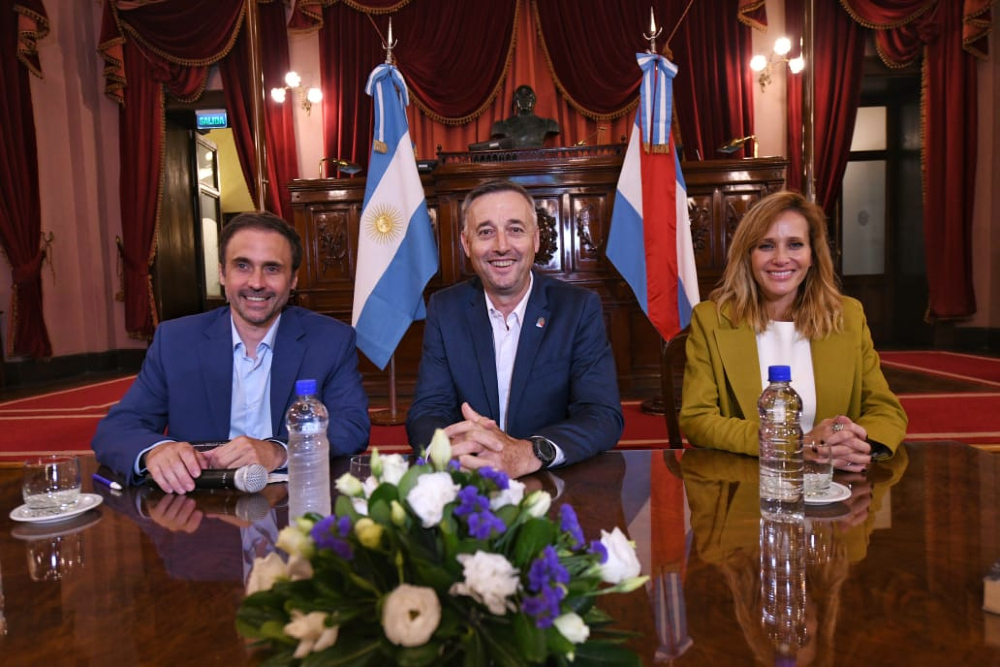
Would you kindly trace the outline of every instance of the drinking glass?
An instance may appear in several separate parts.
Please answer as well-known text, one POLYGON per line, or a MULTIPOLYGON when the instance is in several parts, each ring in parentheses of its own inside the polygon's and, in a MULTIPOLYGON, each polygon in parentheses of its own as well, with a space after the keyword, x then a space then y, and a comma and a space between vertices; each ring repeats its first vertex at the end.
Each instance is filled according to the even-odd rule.
POLYGON ((350 474, 363 483, 372 475, 371 466, 371 455, 355 455, 350 458, 350 474))
POLYGON ((827 442, 806 435, 803 439, 804 483, 804 493, 806 498, 818 498, 829 494, 833 471, 833 465, 831 447, 827 442))
POLYGON ((35 458, 26 462, 24 468, 22 494, 26 505, 31 509, 64 509, 74 504, 78 499, 81 489, 81 480, 78 460, 75 456, 54 455, 35 458))

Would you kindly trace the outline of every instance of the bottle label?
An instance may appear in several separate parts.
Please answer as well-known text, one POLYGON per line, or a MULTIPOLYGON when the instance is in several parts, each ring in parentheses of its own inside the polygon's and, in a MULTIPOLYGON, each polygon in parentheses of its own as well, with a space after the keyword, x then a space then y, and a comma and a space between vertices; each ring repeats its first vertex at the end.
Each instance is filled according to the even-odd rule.
POLYGON ((307 435, 313 435, 322 433, 321 425, 318 423, 305 423, 299 425, 298 430, 300 434, 307 435))
POLYGON ((787 412, 786 411, 786 407, 782 402, 778 402, 768 409, 768 418, 773 422, 782 423, 786 421, 787 412))

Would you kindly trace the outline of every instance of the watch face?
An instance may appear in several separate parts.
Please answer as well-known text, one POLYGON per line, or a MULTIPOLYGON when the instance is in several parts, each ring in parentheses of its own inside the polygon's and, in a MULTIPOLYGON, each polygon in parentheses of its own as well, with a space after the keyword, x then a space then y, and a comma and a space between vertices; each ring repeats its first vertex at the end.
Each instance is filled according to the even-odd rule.
POLYGON ((533 446, 532 447, 534 455, 542 462, 543 466, 547 466, 555 460, 556 453, 554 445, 548 440, 541 436, 535 436, 531 438, 533 446))

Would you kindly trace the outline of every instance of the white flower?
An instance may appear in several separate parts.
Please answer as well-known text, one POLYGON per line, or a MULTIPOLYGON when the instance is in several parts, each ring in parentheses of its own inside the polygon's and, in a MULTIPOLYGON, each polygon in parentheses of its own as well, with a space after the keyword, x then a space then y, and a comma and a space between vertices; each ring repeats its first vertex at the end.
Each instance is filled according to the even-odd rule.
POLYGON ((294 638, 300 640, 293 657, 300 660, 313 652, 319 652, 335 644, 338 636, 339 626, 328 627, 324 624, 329 614, 317 611, 305 614, 298 610, 291 610, 292 620, 284 626, 284 632, 294 638))
POLYGON ((313 555, 315 547, 314 543, 308 532, 304 532, 296 526, 290 525, 282 529, 279 534, 276 545, 290 555, 308 558, 313 555))
POLYGON ((444 507, 455 499, 460 489, 459 485, 454 483, 450 474, 445 471, 420 475, 416 484, 407 495, 406 499, 413 510, 421 520, 423 528, 430 528, 435 526, 441 521, 444 507))
POLYGON ((287 572, 285 564, 280 555, 275 552, 271 552, 265 558, 255 558, 246 586, 246 592, 248 596, 260 591, 270 590, 277 580, 287 578, 287 572))
POLYGON ((290 580, 295 581, 311 579, 314 573, 311 562, 308 558, 296 555, 291 555, 287 565, 287 575, 290 580))
POLYGON ((357 513, 363 516, 368 516, 368 503, 366 497, 360 496, 351 498, 351 502, 354 509, 357 513))
POLYGON ((401 584, 384 599, 382 611, 382 624, 387 638, 394 644, 407 647, 421 646, 427 642, 439 625, 441 616, 441 606, 435 592, 432 588, 401 584))
POLYGON ((428 457, 432 463, 435 470, 442 471, 446 469, 448 464, 451 459, 451 452, 450 439, 442 429, 437 429, 434 433, 428 449, 428 457))
POLYGON ((511 479, 508 483, 508 488, 504 490, 493 492, 490 498, 490 506, 491 510, 495 511, 507 505, 519 505, 524 496, 525 485, 519 481, 511 479))
POLYGON ((627 579, 638 576, 641 570, 641 566, 638 559, 633 545, 619 528, 615 527, 611 533, 601 530, 601 542, 607 550, 608 558, 606 562, 600 566, 602 580, 608 583, 617 584, 627 579))
POLYGON ((542 490, 538 490, 531 493, 526 499, 525 506, 529 514, 535 518, 540 518, 545 516, 550 509, 552 498, 548 492, 542 490))
POLYGON ((370 498, 372 494, 379 485, 378 479, 374 476, 370 476, 362 483, 363 495, 366 498, 370 498))
POLYGON ((407 460, 401 454, 391 454, 382 457, 383 473, 382 471, 381 481, 397 485, 402 477, 408 469, 409 465, 407 460))
POLYGON ((506 599, 517 592, 519 584, 518 572, 505 557, 499 554, 477 551, 474 555, 460 554, 456 558, 463 566, 463 574, 465 581, 453 584, 449 591, 451 595, 463 595, 470 596, 478 602, 487 606, 490 612, 495 615, 504 615, 506 611, 516 609, 515 605, 506 599))
POLYGON ((356 497, 361 495, 363 491, 362 482, 349 473, 344 473, 335 481, 335 487, 342 495, 350 497, 356 497))
POLYGON ((578 614, 571 612, 557 617, 553 622, 558 631, 568 640, 575 644, 583 643, 588 639, 590 632, 589 628, 578 614))

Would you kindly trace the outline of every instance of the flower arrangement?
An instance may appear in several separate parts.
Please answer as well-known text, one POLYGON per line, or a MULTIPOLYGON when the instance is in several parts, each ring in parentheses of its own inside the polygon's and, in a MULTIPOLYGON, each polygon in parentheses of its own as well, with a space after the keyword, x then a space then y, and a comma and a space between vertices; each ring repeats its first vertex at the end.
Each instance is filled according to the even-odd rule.
POLYGON ((525 485, 489 468, 463 472, 452 459, 447 435, 437 432, 427 452, 411 467, 401 455, 372 456, 372 477, 363 482, 346 473, 336 481, 339 496, 332 516, 308 515, 294 519, 279 535, 277 546, 287 554, 287 560, 276 552, 255 561, 237 617, 237 630, 271 649, 265 665, 413 665, 640 664, 638 657, 621 644, 629 634, 608 628, 613 620, 594 604, 600 595, 631 591, 645 583, 633 546, 618 528, 587 543, 571 506, 561 506, 558 521, 547 518, 552 497, 542 490, 525 495, 525 485))

